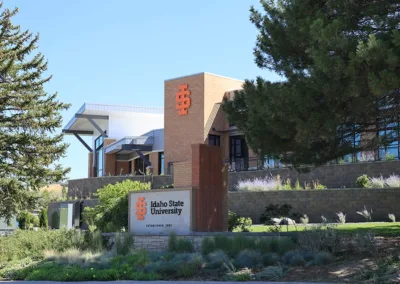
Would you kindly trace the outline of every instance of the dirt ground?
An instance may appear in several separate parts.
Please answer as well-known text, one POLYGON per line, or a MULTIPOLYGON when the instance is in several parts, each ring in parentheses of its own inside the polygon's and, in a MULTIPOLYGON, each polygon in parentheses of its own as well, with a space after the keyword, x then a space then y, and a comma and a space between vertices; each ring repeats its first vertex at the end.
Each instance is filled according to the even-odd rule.
POLYGON ((400 269, 391 273, 384 279, 376 277, 379 263, 390 255, 393 256, 400 256, 400 237, 392 237, 390 238, 377 238, 378 248, 378 254, 374 256, 370 255, 345 255, 338 257, 332 264, 319 267, 296 267, 291 269, 282 281, 299 281, 345 283, 400 283, 400 269), (366 276, 370 273, 371 277, 366 276))

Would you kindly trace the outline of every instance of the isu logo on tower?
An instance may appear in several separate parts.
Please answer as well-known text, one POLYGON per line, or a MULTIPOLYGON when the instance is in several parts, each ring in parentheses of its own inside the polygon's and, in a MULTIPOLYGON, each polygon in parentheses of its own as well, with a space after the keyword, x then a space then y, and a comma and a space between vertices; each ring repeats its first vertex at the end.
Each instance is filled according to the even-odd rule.
POLYGON ((191 105, 191 99, 190 97, 191 93, 189 89, 188 88, 188 84, 183 84, 179 86, 179 90, 176 94, 176 109, 180 111, 177 113, 181 116, 183 115, 187 115, 188 113, 188 109, 191 105))
POLYGON ((138 197, 138 201, 136 203, 136 212, 137 220, 144 220, 144 216, 145 216, 147 212, 146 207, 147 203, 145 202, 145 198, 143 197, 138 197))

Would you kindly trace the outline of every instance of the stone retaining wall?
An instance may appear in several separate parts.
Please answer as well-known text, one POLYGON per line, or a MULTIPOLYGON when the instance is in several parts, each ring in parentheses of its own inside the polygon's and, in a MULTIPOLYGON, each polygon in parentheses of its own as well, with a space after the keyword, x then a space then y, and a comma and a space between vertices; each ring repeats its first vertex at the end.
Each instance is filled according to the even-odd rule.
POLYGON ((290 178, 293 184, 297 179, 303 187, 305 182, 310 183, 318 180, 321 184, 325 185, 329 188, 352 188, 356 187, 356 179, 361 175, 366 174, 370 177, 378 177, 380 176, 387 177, 393 173, 400 174, 400 160, 388 161, 366 162, 362 163, 340 164, 328 165, 317 168, 307 173, 300 173, 294 170, 288 168, 261 170, 263 171, 251 171, 235 172, 229 173, 229 190, 235 190, 235 186, 238 181, 246 179, 263 178, 269 176, 276 176, 279 174, 282 180, 290 178))
POLYGON ((84 199, 93 197, 93 195, 98 189, 103 187, 108 184, 114 184, 128 179, 133 181, 148 182, 152 182, 152 188, 161 188, 161 187, 173 184, 173 176, 153 176, 153 179, 149 176, 109 176, 111 177, 106 176, 104 177, 100 177, 77 179, 68 181, 68 196, 72 198, 84 199))
POLYGON ((228 196, 229 209, 240 216, 249 217, 253 220, 253 224, 259 223, 259 217, 264 211, 265 207, 271 204, 277 204, 281 205, 285 203, 289 204, 293 207, 292 212, 296 212, 309 215, 308 216, 311 223, 321 222, 321 214, 330 220, 337 221, 336 212, 343 212, 346 216, 346 222, 364 222, 366 219, 355 212, 364 209, 364 205, 369 209, 373 210, 372 221, 390 221, 387 214, 391 213, 400 216, 400 189, 396 188, 389 188, 373 189, 359 188, 357 189, 334 189, 312 190, 287 190, 260 192, 230 192, 228 196))

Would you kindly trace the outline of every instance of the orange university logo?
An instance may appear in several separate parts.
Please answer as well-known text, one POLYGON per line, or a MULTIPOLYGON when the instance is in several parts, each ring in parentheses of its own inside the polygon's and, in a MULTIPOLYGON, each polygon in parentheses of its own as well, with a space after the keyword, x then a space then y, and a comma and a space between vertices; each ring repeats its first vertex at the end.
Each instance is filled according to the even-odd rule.
POLYGON ((191 99, 190 97, 191 93, 189 89, 188 88, 188 84, 183 84, 179 86, 179 90, 176 94, 176 109, 180 111, 177 113, 181 116, 183 115, 187 115, 188 113, 188 109, 191 105, 191 99))
POLYGON ((145 202, 145 198, 143 197, 138 197, 138 201, 136 203, 136 212, 137 220, 144 220, 144 216, 145 216, 147 212, 146 207, 147 203, 145 202))

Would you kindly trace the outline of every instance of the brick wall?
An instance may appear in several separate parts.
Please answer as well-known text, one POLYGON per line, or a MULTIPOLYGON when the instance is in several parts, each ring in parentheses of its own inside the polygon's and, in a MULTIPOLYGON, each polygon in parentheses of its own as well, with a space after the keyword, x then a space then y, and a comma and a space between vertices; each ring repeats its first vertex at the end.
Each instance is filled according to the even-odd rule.
POLYGON ((116 171, 115 174, 124 175, 130 174, 129 171, 129 162, 127 161, 116 161, 115 167, 116 171))
MULTIPOLYGON (((72 198, 78 197, 78 199, 91 198, 97 189, 101 188, 108 184, 114 184, 122 181, 127 179, 135 181, 135 180, 143 182, 151 182, 150 176, 142 177, 144 176, 114 176, 108 177, 107 176, 103 177, 89 178, 70 180, 68 182, 68 196, 72 198)), ((153 176, 153 183, 152 188, 160 188, 163 186, 170 185, 174 182, 172 176, 153 176)))
POLYGON ((262 178, 268 176, 275 176, 279 174, 282 180, 288 178, 290 178, 293 184, 298 179, 301 185, 304 185, 304 181, 310 183, 317 180, 321 183, 329 188, 340 188, 345 187, 347 188, 356 187, 356 179, 361 175, 366 174, 371 177, 377 177, 381 176, 386 177, 394 173, 400 174, 400 161, 380 161, 376 162, 361 163, 347 164, 340 164, 323 166, 307 173, 300 173, 294 170, 288 169, 272 169, 260 171, 234 172, 229 174, 229 190, 234 190, 234 187, 239 180, 246 179, 262 178))
POLYGON ((174 170, 173 183, 175 188, 179 188, 190 187, 192 186, 192 163, 190 162, 181 162, 177 163, 174 163, 174 170))
POLYGON ((361 222, 366 220, 355 212, 362 210, 365 205, 369 209, 373 210, 372 221, 389 221, 388 214, 392 213, 400 217, 400 208, 399 204, 400 198, 400 189, 392 188, 385 188, 383 189, 336 189, 314 190, 304 190, 300 191, 288 190, 261 192, 230 192, 228 196, 229 209, 241 216, 252 218, 253 223, 259 223, 259 217, 264 211, 265 207, 271 204, 282 204, 286 203, 292 205, 292 211, 307 214, 311 222, 321 222, 321 215, 331 220, 335 221, 337 217, 335 213, 340 212, 345 213, 347 222, 361 222))

